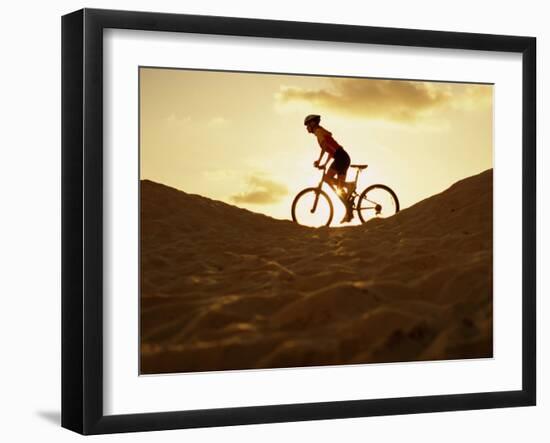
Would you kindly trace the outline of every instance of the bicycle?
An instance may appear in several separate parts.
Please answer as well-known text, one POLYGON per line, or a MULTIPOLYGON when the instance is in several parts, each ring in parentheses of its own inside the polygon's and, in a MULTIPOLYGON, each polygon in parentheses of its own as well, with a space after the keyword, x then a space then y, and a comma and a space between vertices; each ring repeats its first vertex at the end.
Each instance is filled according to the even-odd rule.
POLYGON ((326 163, 323 167, 316 167, 322 171, 322 177, 317 187, 308 187, 299 192, 294 199, 292 205, 292 220, 298 224, 310 226, 330 226, 334 213, 333 204, 327 193, 322 188, 324 182, 329 186, 352 215, 356 211, 361 222, 365 223, 373 217, 384 218, 394 215, 400 210, 398 198, 394 191, 386 185, 380 184, 374 184, 365 188, 361 194, 356 193, 357 182, 361 172, 369 166, 362 164, 353 164, 349 167, 356 169, 353 191, 347 197, 342 195, 335 186, 325 180, 326 163), (312 214, 313 224, 308 222, 305 218, 312 214))

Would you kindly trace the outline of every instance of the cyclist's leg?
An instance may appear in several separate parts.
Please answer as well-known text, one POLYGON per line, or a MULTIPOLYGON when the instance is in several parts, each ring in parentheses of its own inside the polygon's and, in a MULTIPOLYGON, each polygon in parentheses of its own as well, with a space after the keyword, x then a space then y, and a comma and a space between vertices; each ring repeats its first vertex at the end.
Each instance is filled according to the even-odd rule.
POLYGON ((346 169, 340 172, 339 172, 337 180, 338 180, 338 184, 339 188, 343 189, 346 191, 346 195, 349 197, 355 190, 356 185, 355 181, 346 182, 347 171, 347 167, 346 169))
POLYGON ((355 182, 346 182, 345 180, 346 178, 347 168, 338 175, 339 186, 344 192, 342 199, 346 208, 346 214, 340 223, 352 221, 353 217, 352 201, 351 197, 355 189, 355 182))
POLYGON ((334 160, 326 171, 324 176, 324 180, 328 183, 334 186, 338 185, 337 184, 337 180, 336 178, 337 174, 337 171, 333 168, 334 164, 334 160))
POLYGON ((338 188, 343 189, 345 188, 345 183, 346 174, 338 171, 336 181, 338 188))
POLYGON ((351 183, 346 181, 346 177, 351 161, 349 154, 342 148, 337 151, 334 162, 332 166, 333 166, 337 174, 338 187, 345 190, 347 195, 351 195, 352 189, 351 183))
POLYGON ((333 168, 332 164, 327 171, 325 175, 325 181, 334 187, 337 193, 344 203, 347 201, 347 198, 350 194, 349 190, 345 181, 346 173, 343 174, 337 170, 333 168))
POLYGON ((336 159, 331 162, 329 167, 325 173, 325 181, 338 189, 342 189, 342 183, 345 182, 345 173, 343 179, 341 176, 341 165, 339 165, 336 159))
POLYGON ((342 217, 341 223, 350 222, 353 218, 353 212, 349 198, 351 194, 351 190, 347 188, 347 183, 345 182, 346 174, 333 168, 334 161, 327 171, 325 176, 325 180, 335 186, 337 190, 342 190, 337 194, 345 207, 346 211, 343 218, 342 217))

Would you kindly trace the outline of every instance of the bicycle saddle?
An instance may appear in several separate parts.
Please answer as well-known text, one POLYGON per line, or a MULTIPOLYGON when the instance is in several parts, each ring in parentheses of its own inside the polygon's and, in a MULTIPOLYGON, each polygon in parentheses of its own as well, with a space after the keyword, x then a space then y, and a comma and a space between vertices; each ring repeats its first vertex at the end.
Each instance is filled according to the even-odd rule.
POLYGON ((351 164, 350 167, 360 169, 365 169, 369 166, 366 164, 351 164))

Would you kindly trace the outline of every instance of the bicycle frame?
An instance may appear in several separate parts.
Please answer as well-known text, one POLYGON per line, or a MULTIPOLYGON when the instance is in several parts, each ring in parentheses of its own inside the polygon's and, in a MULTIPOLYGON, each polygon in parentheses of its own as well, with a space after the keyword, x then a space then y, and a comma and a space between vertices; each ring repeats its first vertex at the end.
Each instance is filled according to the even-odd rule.
MULTIPOLYGON (((331 183, 325 180, 326 172, 326 164, 322 167, 317 167, 322 171, 322 176, 317 188, 321 191, 323 183, 326 183, 330 188, 337 196, 342 203, 347 207, 349 199, 345 200, 342 197, 338 192, 337 188, 331 183)), ((356 171, 354 182, 355 187, 357 187, 358 180, 360 172, 366 168, 360 168, 356 166, 351 166, 349 167, 353 167, 356 171)), ((315 212, 317 207, 319 197, 319 193, 316 194, 313 206, 311 210, 311 213, 315 212)))
POLYGON ((356 169, 354 180, 346 182, 346 193, 341 193, 336 180, 327 180, 326 165, 322 167, 316 166, 323 173, 317 186, 308 187, 299 192, 293 200, 291 209, 293 221, 300 223, 297 211, 298 203, 305 194, 310 196, 307 205, 303 209, 312 214, 317 213, 321 200, 328 200, 328 210, 325 226, 329 226, 334 214, 334 198, 322 189, 324 181, 343 204, 346 210, 346 214, 341 222, 350 222, 353 218, 356 211, 361 222, 365 223, 374 216, 385 218, 399 212, 399 201, 394 191, 384 184, 371 184, 361 191, 357 191, 359 176, 362 170, 366 169, 369 165, 361 164, 354 164, 349 167, 356 169), (310 199, 313 191, 313 203, 310 199))

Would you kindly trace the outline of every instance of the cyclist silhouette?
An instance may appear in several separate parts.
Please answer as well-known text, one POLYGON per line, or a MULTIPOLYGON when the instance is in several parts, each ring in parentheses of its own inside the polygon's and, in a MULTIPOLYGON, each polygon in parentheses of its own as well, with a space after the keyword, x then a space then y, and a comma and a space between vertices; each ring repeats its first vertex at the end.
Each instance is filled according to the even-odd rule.
MULTIPOLYGON (((314 166, 321 169, 325 168, 330 159, 334 159, 325 174, 324 179, 327 183, 334 185, 338 190, 343 201, 346 202, 355 189, 355 182, 345 182, 346 174, 351 162, 350 157, 341 145, 336 142, 331 133, 320 125, 321 116, 317 115, 307 115, 304 121, 307 131, 315 135, 319 144, 321 151, 318 159, 314 162, 314 166), (327 158, 324 164, 320 165, 322 158, 326 152, 327 158)), ((353 218, 353 212, 349 210, 348 204, 346 213, 341 223, 348 222, 353 218)))

